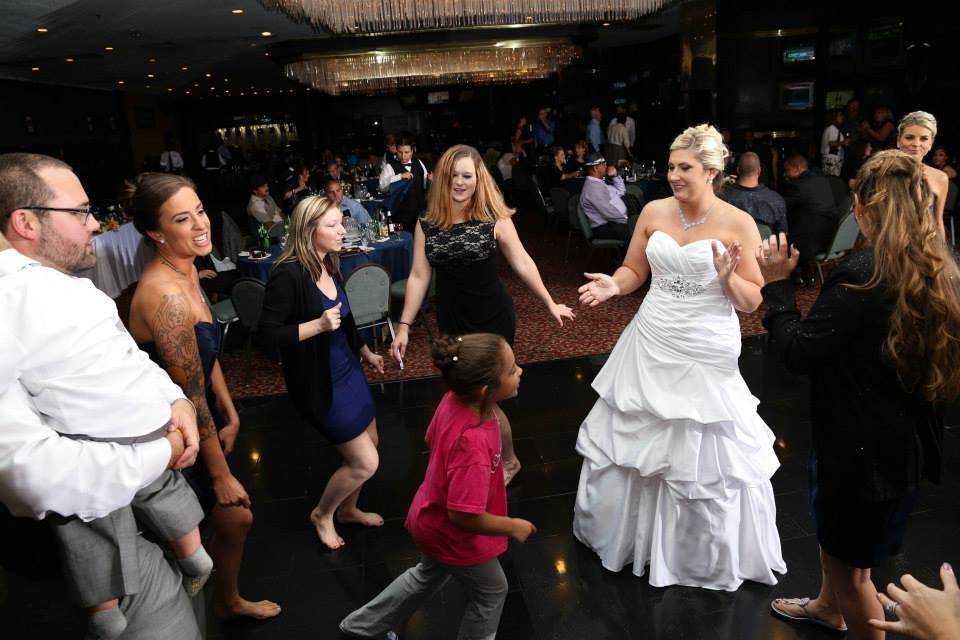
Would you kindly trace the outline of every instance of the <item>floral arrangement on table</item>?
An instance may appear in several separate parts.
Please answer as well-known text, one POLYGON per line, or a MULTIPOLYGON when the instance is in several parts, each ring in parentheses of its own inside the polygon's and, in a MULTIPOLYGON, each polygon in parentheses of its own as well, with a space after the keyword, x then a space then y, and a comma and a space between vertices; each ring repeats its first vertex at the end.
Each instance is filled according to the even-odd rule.
POLYGON ((129 217, 119 204, 111 204, 104 209, 98 212, 96 216, 100 224, 98 231, 95 234, 118 231, 121 225, 128 221, 129 217))

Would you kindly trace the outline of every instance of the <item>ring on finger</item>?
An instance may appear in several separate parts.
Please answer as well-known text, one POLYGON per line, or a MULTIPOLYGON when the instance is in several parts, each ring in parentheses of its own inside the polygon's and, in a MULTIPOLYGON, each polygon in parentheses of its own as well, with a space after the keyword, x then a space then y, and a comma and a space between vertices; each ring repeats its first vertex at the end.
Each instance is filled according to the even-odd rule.
POLYGON ((892 602, 886 605, 885 605, 884 609, 888 616, 896 616, 896 610, 898 606, 898 602, 892 602))

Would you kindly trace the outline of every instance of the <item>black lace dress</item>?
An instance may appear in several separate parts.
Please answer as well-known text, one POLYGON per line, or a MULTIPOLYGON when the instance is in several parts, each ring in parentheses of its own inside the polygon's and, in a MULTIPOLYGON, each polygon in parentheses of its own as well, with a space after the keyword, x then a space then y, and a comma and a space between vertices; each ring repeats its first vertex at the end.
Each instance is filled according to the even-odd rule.
POLYGON ((425 251, 427 259, 436 272, 436 300, 439 328, 441 332, 452 335, 486 332, 502 335, 512 346, 514 338, 516 321, 513 302, 497 272, 497 243, 494 237, 495 222, 471 221, 455 224, 450 229, 444 230, 421 219, 420 223, 425 237, 425 251))

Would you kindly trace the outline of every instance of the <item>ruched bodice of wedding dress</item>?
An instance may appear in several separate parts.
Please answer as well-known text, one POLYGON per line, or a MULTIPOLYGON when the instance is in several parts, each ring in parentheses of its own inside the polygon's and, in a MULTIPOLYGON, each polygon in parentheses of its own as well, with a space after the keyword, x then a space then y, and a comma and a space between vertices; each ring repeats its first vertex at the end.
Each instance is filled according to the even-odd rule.
POLYGON ((625 329, 593 385, 600 397, 580 428, 576 449, 584 458, 575 509, 574 534, 599 555, 603 566, 615 572, 632 563, 634 573, 641 576, 648 565, 653 586, 683 585, 735 591, 745 579, 774 585, 774 572, 786 572, 775 522, 776 512, 770 479, 780 465, 773 450, 774 435, 755 411, 758 404, 741 377, 738 366, 741 338, 738 319, 717 278, 709 238, 680 246, 670 235, 656 230, 648 240, 647 255, 651 270, 651 287, 636 316, 625 329))

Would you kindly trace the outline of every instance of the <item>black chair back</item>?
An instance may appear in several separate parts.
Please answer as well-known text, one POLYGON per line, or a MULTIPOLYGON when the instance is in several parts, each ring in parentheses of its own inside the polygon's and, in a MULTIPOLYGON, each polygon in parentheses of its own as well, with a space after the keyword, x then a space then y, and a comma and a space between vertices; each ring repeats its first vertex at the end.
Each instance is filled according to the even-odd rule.
POLYGON ((263 306, 265 295, 265 284, 258 279, 246 277, 238 280, 231 290, 231 300, 242 325, 252 332, 256 330, 263 306))

